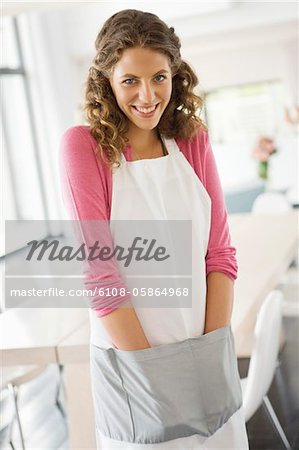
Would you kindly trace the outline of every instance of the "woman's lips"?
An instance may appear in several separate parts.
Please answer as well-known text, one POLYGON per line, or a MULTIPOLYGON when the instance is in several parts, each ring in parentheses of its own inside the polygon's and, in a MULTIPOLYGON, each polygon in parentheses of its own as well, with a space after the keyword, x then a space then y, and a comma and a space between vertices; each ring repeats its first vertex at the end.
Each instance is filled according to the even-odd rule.
POLYGON ((132 105, 133 110, 134 108, 134 113, 138 115, 139 117, 148 118, 153 117, 155 114, 157 110, 160 103, 159 103, 155 105, 155 109, 154 110, 150 112, 146 112, 138 110, 136 106, 134 105, 132 105))

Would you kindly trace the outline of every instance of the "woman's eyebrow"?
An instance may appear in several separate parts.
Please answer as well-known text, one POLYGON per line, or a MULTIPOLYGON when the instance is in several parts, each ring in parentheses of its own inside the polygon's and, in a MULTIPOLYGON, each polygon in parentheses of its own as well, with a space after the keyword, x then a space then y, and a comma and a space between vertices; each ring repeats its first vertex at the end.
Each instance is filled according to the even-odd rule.
MULTIPOLYGON (((121 78, 126 77, 140 78, 138 76, 131 74, 128 73, 126 74, 121 75, 121 78)), ((152 76, 156 76, 161 73, 169 73, 169 71, 165 69, 163 69, 159 71, 152 76)))

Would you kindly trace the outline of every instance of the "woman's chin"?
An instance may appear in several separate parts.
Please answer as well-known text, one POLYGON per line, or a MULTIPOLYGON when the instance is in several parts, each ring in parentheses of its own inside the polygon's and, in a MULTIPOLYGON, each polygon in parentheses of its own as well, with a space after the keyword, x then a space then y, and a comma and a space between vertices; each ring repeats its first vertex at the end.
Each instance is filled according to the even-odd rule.
POLYGON ((132 125, 133 125, 137 128, 144 130, 151 130, 155 128, 156 128, 159 123, 159 120, 144 121, 142 120, 132 120, 131 116, 129 119, 132 125))

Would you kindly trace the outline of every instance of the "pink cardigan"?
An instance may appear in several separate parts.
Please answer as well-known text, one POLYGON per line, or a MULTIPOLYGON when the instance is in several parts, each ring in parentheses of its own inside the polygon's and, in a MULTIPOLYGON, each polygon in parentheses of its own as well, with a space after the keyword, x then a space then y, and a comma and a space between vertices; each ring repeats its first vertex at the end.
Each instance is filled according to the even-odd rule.
MULTIPOLYGON (((63 197, 71 219, 83 221, 100 220, 109 222, 111 209, 112 187, 112 172, 95 154, 96 140, 91 136, 88 126, 76 126, 67 130, 61 138, 60 166, 63 197)), ((227 220, 227 214, 220 182, 214 157, 207 132, 201 129, 192 139, 175 138, 176 142, 184 155, 201 181, 211 199, 211 223, 209 241, 206 256, 206 275, 213 271, 225 273, 233 282, 237 277, 236 249, 230 245, 230 235, 227 220)), ((85 284, 90 288, 95 286, 102 287, 115 287, 119 289, 125 286, 117 271, 115 263, 111 261, 105 274, 100 276, 95 264, 90 263, 87 270, 85 284)), ((113 297, 97 296, 93 298, 91 306, 100 317, 110 313, 130 298, 128 295, 124 296, 118 295, 113 297)), ((125 150, 126 159, 131 161, 131 149, 128 144, 125 150)))

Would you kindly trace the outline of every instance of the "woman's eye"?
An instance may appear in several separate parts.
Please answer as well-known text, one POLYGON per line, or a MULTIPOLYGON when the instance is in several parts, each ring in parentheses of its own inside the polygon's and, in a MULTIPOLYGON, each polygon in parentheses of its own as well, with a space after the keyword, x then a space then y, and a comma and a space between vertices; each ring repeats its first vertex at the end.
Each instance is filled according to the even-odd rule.
POLYGON ((161 74, 159 75, 158 75, 154 78, 158 81, 162 81, 167 78, 166 77, 166 76, 161 74))
POLYGON ((132 78, 131 79, 127 79, 123 81, 124 84, 129 85, 133 84, 135 80, 132 78))

